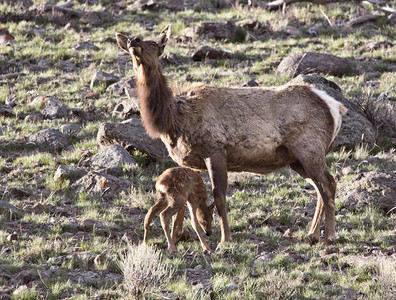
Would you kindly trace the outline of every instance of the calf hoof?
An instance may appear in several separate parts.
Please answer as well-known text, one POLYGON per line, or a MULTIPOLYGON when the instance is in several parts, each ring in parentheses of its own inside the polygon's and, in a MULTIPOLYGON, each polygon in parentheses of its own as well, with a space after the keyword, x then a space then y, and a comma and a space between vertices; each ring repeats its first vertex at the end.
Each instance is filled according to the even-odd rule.
POLYGON ((314 245, 314 244, 318 243, 319 239, 319 238, 312 234, 309 234, 306 239, 306 242, 310 244, 310 245, 314 245))

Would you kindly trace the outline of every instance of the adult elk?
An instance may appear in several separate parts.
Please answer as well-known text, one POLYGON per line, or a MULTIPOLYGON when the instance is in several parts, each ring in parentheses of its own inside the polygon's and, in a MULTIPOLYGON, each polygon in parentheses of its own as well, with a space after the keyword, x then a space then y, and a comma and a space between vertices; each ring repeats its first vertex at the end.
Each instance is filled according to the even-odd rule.
POLYGON ((131 55, 136 78, 142 118, 146 130, 151 137, 162 139, 172 159, 180 165, 199 170, 208 170, 211 180, 215 204, 220 217, 221 233, 221 244, 231 239, 227 218, 226 205, 227 171, 239 172, 244 171, 265 174, 289 166, 314 186, 318 196, 315 214, 308 235, 308 241, 313 244, 319 240, 322 216, 325 212, 325 243, 331 243, 335 236, 335 200, 336 182, 327 170, 325 157, 341 126, 341 116, 346 112, 346 108, 326 93, 306 85, 288 85, 272 88, 257 87, 253 88, 229 87, 218 87, 206 85, 193 85, 178 91, 172 91, 162 73, 159 57, 163 52, 171 33, 171 26, 167 25, 161 32, 158 42, 150 40, 143 40, 138 37, 129 38, 121 34, 116 34, 117 42, 120 48, 131 55))

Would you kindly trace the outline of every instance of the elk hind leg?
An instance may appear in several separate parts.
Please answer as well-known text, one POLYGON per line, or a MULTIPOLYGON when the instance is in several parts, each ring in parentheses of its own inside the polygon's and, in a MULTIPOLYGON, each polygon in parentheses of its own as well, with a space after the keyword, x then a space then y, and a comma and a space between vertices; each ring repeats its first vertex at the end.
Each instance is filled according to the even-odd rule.
POLYGON ((221 235, 221 241, 219 246, 221 246, 224 242, 231 241, 231 235, 229 227, 227 218, 226 203, 227 181, 227 173, 226 158, 224 153, 217 153, 206 159, 205 158, 205 163, 208 170, 209 175, 211 179, 212 187, 213 191, 214 201, 220 217, 221 235))
POLYGON ((321 224, 323 213, 325 213, 325 243, 330 243, 334 240, 335 234, 335 198, 336 184, 334 179, 327 170, 324 160, 323 162, 315 165, 311 164, 305 164, 305 166, 299 162, 297 162, 291 165, 292 169, 299 173, 308 182, 313 185, 317 193, 317 202, 314 216, 307 237, 308 242, 312 244, 318 242, 320 234, 321 224))

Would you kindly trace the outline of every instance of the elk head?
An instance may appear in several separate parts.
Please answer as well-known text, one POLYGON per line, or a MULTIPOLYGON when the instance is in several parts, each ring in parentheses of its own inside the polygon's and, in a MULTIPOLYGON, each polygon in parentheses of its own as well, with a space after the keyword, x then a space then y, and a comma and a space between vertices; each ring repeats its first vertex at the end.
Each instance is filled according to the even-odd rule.
POLYGON ((161 32, 159 38, 157 42, 150 40, 145 41, 137 37, 128 38, 128 37, 120 33, 116 33, 116 39, 119 46, 123 51, 127 52, 131 55, 135 71, 141 65, 148 67, 158 64, 158 57, 162 54, 167 43, 171 35, 171 25, 167 25, 161 32))

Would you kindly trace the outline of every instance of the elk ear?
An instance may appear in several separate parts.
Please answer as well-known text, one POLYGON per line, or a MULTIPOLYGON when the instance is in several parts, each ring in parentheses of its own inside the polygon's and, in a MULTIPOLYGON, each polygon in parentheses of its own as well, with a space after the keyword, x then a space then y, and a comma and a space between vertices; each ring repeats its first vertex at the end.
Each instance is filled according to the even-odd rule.
POLYGON ((116 33, 116 40, 119 47, 124 51, 129 53, 128 47, 127 45, 128 41, 128 37, 120 33, 116 33))
POLYGON ((160 56, 162 54, 167 43, 170 38, 171 34, 171 26, 169 23, 161 32, 159 38, 158 43, 160 50, 158 55, 160 56))

